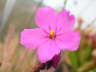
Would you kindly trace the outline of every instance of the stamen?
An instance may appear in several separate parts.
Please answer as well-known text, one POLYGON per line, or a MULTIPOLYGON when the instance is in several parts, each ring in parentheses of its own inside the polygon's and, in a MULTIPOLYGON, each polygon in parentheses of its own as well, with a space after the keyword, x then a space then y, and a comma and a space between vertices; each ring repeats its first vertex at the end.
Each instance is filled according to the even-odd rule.
POLYGON ((55 33, 54 35, 55 31, 53 30, 50 31, 50 36, 51 38, 54 37, 55 33))

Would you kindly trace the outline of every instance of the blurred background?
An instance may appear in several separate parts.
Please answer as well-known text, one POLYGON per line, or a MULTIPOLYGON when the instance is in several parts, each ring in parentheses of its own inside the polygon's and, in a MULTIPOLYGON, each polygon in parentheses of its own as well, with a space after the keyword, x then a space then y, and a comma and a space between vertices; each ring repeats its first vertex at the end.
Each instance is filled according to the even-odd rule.
MULTIPOLYGON (((96 0, 0 0, 0 72, 33 72, 35 66, 39 64, 39 63, 35 57, 35 51, 27 51, 24 47, 20 45, 19 40, 19 36, 21 31, 26 28, 32 28, 36 27, 35 25, 34 18, 36 9, 40 7, 49 6, 53 8, 58 11, 65 9, 69 10, 70 12, 76 16, 76 22, 74 26, 74 30, 76 30, 80 31, 81 35, 81 42, 80 47, 78 51, 74 52, 64 51, 66 52, 62 53, 62 58, 58 67, 55 71, 56 72, 96 72, 96 0)), ((51 69, 48 71, 45 70, 44 72, 55 72, 53 71, 55 70, 51 69)))

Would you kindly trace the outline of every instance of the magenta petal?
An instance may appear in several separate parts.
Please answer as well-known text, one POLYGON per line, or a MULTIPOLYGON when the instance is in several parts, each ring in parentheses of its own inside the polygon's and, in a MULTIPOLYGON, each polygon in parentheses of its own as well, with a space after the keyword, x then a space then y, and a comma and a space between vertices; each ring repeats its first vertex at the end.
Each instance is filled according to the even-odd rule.
POLYGON ((72 28, 74 25, 75 21, 75 17, 72 15, 70 15, 70 13, 68 11, 64 10, 60 12, 58 16, 58 20, 57 24, 59 31, 59 33, 67 30, 72 30, 72 28))
POLYGON ((53 9, 49 7, 44 7, 46 8, 40 8, 37 10, 35 19, 37 26, 38 26, 45 29, 45 30, 49 31, 49 29, 54 29, 56 22, 57 14, 53 9))
POLYGON ((21 44, 26 48, 30 49, 30 50, 35 48, 44 42, 46 40, 44 38, 45 34, 40 28, 36 28, 34 29, 23 29, 25 30, 21 32, 20 41, 21 44))
POLYGON ((59 54, 60 52, 59 48, 56 46, 55 42, 48 42, 44 43, 41 47, 40 45, 40 49, 39 47, 37 51, 37 56, 40 62, 43 63, 44 63, 52 59, 54 56, 59 54))
POLYGON ((61 50, 64 50, 75 51, 79 48, 80 40, 80 36, 79 32, 73 31, 69 31, 71 32, 66 32, 63 34, 57 37, 56 43, 61 50))

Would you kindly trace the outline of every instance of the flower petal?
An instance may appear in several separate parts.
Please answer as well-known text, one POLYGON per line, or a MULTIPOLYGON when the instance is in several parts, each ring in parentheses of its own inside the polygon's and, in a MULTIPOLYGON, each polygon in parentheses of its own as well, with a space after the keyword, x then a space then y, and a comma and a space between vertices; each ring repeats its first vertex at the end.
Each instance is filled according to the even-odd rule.
POLYGON ((46 36, 46 32, 45 34, 40 28, 36 28, 34 29, 23 29, 25 30, 21 32, 21 37, 20 35, 21 39, 20 37, 20 43, 24 46, 26 46, 24 47, 30 49, 30 50, 35 48, 44 42, 45 40, 44 36, 46 36))
POLYGON ((37 56, 38 60, 42 63, 44 63, 52 59, 54 56, 59 54, 60 53, 60 49, 56 46, 55 42, 46 42, 46 43, 39 48, 38 48, 37 52, 37 56))
POLYGON ((68 12, 69 11, 64 10, 60 12, 58 16, 58 19, 57 26, 59 30, 57 31, 61 32, 59 31, 63 32, 67 30, 72 30, 73 25, 75 22, 75 17, 68 12))
POLYGON ((64 34, 57 36, 57 38, 56 43, 61 50, 64 50, 75 51, 79 48, 80 42, 80 36, 79 32, 73 31, 69 32, 65 32, 64 34))
POLYGON ((54 9, 53 9, 49 7, 44 7, 46 8, 38 8, 38 10, 37 10, 35 19, 37 26, 41 27, 49 32, 50 29, 54 29, 55 23, 56 25, 57 14, 54 9))

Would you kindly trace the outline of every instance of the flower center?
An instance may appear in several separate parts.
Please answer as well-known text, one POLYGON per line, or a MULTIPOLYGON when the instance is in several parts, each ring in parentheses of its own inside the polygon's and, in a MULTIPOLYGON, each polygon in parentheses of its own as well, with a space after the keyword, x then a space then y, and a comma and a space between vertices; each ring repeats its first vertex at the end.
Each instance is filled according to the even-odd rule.
POLYGON ((50 38, 54 38, 55 36, 55 31, 54 30, 50 30, 50 35, 49 36, 50 38))

